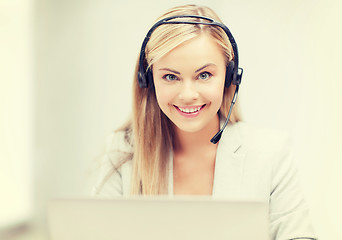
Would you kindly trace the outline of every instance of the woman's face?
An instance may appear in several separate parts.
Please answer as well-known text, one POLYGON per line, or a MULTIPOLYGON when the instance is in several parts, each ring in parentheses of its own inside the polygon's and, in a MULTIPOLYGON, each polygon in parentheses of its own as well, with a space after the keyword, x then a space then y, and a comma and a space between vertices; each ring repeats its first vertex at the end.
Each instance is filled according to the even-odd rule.
POLYGON ((206 34, 205 33, 178 46, 153 64, 153 76, 157 100, 161 109, 168 118, 180 129, 187 132, 196 132, 201 130, 217 119, 217 114, 222 102, 226 67, 225 66, 225 58, 221 47, 215 41, 212 37, 206 34))

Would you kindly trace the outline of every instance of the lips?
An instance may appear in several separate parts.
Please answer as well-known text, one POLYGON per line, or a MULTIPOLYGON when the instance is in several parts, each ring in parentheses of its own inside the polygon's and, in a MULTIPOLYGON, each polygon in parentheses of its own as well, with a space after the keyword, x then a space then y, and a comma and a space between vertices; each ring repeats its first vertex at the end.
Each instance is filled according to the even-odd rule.
POLYGON ((182 116, 191 117, 193 117, 197 116, 206 105, 205 103, 204 105, 190 106, 178 106, 174 105, 174 106, 177 110, 182 116))

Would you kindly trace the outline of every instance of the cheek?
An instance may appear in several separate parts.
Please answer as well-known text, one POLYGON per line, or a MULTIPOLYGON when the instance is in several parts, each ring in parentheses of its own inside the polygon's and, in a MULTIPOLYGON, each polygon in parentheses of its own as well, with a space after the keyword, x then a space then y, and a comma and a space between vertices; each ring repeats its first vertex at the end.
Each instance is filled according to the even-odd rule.
POLYGON ((159 84, 155 85, 155 89, 157 101, 160 108, 164 111, 173 98, 173 94, 171 90, 164 87, 159 86, 157 85, 159 84))
POLYGON ((224 86, 218 85, 216 85, 209 88, 206 88, 205 95, 206 98, 214 105, 219 108, 220 107, 222 103, 224 86))
POLYGON ((221 107, 223 96, 223 94, 221 93, 216 92, 216 93, 212 95, 211 100, 212 104, 215 106, 216 110, 219 110, 220 106, 221 107))

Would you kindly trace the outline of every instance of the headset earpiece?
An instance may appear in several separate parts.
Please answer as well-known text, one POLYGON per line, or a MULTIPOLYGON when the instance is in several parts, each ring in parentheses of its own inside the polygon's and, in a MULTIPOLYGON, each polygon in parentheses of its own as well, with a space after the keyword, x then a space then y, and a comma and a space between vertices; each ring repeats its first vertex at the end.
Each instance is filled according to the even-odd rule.
POLYGON ((153 74, 151 68, 149 68, 146 73, 146 76, 147 86, 150 87, 154 86, 153 79, 153 74))
POLYGON ((143 69, 139 69, 138 74, 138 81, 140 88, 147 88, 154 85, 153 80, 153 74, 151 70, 152 69, 148 69, 146 73, 143 69))
POLYGON ((140 69, 139 68, 138 75, 138 81, 140 88, 145 88, 149 87, 147 85, 146 77, 144 71, 143 71, 140 69))
POLYGON ((241 83, 242 76, 243 74, 243 70, 242 68, 238 68, 236 73, 234 77, 235 77, 233 80, 233 84, 236 85, 240 85, 241 83))
POLYGON ((226 69, 225 86, 227 89, 230 86, 233 81, 234 75, 234 68, 235 64, 234 61, 230 61, 226 69))
MULTIPOLYGON (((146 64, 147 66, 146 60, 143 60, 144 61, 141 63, 139 63, 138 76, 138 81, 140 88, 148 88, 151 83, 151 79, 153 84, 153 78, 152 73, 150 68, 146 69, 145 68, 146 64)), ((144 59, 144 57, 143 55, 143 59, 144 59)))

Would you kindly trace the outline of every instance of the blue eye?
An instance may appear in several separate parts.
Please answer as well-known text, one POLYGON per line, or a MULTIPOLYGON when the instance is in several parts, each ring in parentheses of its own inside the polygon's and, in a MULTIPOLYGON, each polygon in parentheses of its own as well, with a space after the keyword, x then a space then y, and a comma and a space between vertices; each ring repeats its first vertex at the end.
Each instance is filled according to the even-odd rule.
POLYGON ((208 72, 203 72, 199 74, 198 78, 202 80, 208 80, 206 79, 210 78, 211 74, 208 72))
POLYGON ((176 76, 173 74, 167 74, 163 76, 163 79, 165 79, 169 81, 173 81, 178 79, 177 76, 176 76))

